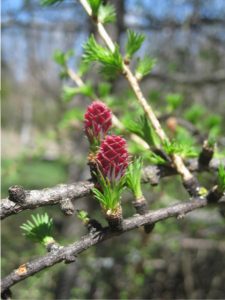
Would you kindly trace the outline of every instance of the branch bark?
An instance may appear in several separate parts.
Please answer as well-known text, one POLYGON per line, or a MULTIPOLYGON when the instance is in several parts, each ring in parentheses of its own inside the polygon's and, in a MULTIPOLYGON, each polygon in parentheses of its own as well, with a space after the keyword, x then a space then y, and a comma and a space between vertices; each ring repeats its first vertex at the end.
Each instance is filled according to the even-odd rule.
MULTIPOLYGON (((1 219, 5 219, 7 217, 21 212, 25 210, 37 208, 43 206, 60 204, 62 200, 67 199, 74 201, 79 198, 89 195, 94 185, 91 181, 82 181, 72 184, 61 184, 51 188, 47 188, 42 190, 24 190, 25 194, 25 198, 23 202, 18 203, 8 200, 10 198, 2 199, 0 207, 1 209, 0 215, 1 219)), ((176 175, 177 173, 175 169, 162 165, 155 166, 151 165, 143 168, 142 179, 143 183, 151 183, 152 185, 156 185, 159 183, 160 179, 167 176, 176 175)), ((216 171, 220 164, 225 165, 225 158, 223 159, 212 159, 206 169, 199 166, 198 159, 192 159, 188 160, 186 164, 190 172, 199 172, 204 170, 209 171, 216 171)))
POLYGON ((41 257, 26 263, 16 269, 3 279, 1 285, 1 290, 3 294, 6 291, 12 286, 28 277, 33 275, 60 262, 64 261, 66 262, 68 257, 72 257, 76 256, 91 247, 115 236, 118 236, 126 232, 145 225, 149 224, 153 224, 171 217, 176 217, 183 216, 189 212, 199 208, 205 207, 207 204, 207 198, 202 199, 198 198, 190 202, 179 203, 170 207, 160 209, 156 211, 147 213, 148 214, 142 215, 134 216, 123 221, 123 229, 118 232, 111 232, 108 227, 104 229, 97 234, 89 234, 84 236, 78 241, 65 247, 61 247, 56 250, 49 253, 41 257))
POLYGON ((11 215, 16 214, 22 211, 29 209, 34 209, 41 206, 52 205, 58 204, 64 199, 69 199, 74 200, 88 195, 93 187, 95 185, 90 181, 83 181, 72 184, 61 184, 51 188, 47 188, 42 190, 24 190, 25 194, 25 198, 23 203, 16 203, 12 201, 8 198, 6 199, 2 199, 1 206, 1 220, 11 215))

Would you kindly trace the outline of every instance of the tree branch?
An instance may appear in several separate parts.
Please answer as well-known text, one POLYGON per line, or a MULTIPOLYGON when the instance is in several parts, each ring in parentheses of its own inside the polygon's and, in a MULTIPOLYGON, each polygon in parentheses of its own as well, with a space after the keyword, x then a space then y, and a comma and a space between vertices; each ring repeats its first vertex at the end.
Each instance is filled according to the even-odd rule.
POLYGON ((34 209, 41 206, 52 205, 58 204, 64 199, 69 199, 74 200, 88 195, 93 187, 95 185, 90 181, 82 181, 72 184, 61 184, 51 188, 47 188, 42 190, 24 190, 25 194, 25 198, 23 203, 16 203, 12 201, 8 198, 6 199, 2 199, 1 206, 1 220, 11 215, 16 214, 22 211, 29 209, 34 209))
POLYGON ((202 199, 198 198, 190 202, 182 203, 177 204, 170 207, 160 209, 156 211, 147 213, 148 214, 142 215, 134 216, 125 220, 124 219, 122 231, 116 232, 111 232, 108 227, 104 229, 97 234, 96 235, 90 234, 83 236, 80 241, 74 243, 67 246, 58 248, 58 249, 32 261, 26 263, 21 266, 17 269, 13 271, 7 276, 3 279, 1 284, 2 294, 12 286, 28 277, 33 275, 41 271, 58 263, 63 261, 67 262, 67 258, 76 256, 92 246, 100 243, 105 240, 109 239, 115 236, 118 236, 126 232, 147 224, 153 224, 171 217, 176 217, 183 216, 189 212, 207 205, 207 199, 202 199))
MULTIPOLYGON (((2 199, 0 207, 1 207, 1 211, 0 215, 2 219, 29 209, 34 209, 43 206, 60 204, 63 199, 69 199, 73 201, 79 198, 89 195, 94 185, 91 181, 82 181, 72 184, 61 184, 51 188, 47 188, 42 190, 24 190, 25 198, 23 202, 16 203, 12 201, 8 198, 2 199)), ((154 185, 158 184, 160 179, 164 177, 177 174, 176 170, 170 167, 162 165, 151 165, 143 168, 142 178, 143 184, 148 182, 154 185)), ((210 171, 216 171, 221 163, 225 166, 225 158, 223 159, 211 159, 209 166, 205 169, 199 166, 198 159, 191 159, 186 162, 188 169, 192 172, 199 172, 203 170, 210 171)))
MULTIPOLYGON (((143 110, 146 116, 149 120, 152 126, 160 140, 162 144, 170 141, 169 140, 159 121, 156 116, 151 106, 148 102, 141 90, 138 80, 132 72, 129 66, 124 62, 122 68, 122 73, 127 80, 136 97, 137 102, 139 103, 143 110)), ((183 161, 182 157, 175 153, 171 155, 171 160, 177 171, 181 176, 184 186, 188 192, 192 196, 198 196, 200 188, 197 178, 187 169, 183 161)), ((84 9, 94 22, 96 24, 98 32, 100 36, 110 51, 113 52, 115 51, 115 46, 110 36, 103 25, 100 21, 95 19, 92 15, 92 10, 87 0, 79 0, 84 9)))
MULTIPOLYGON (((84 86, 85 84, 82 79, 73 69, 69 68, 67 68, 67 71, 70 78, 75 82, 78 87, 84 86)), ((144 149, 148 149, 150 148, 148 144, 142 139, 137 135, 132 133, 130 133, 130 138, 138 144, 142 146, 143 146, 144 149)), ((127 131, 126 130, 122 122, 113 114, 112 115, 112 121, 114 126, 121 130, 127 131)), ((95 100, 96 99, 91 97, 91 100, 95 100)))

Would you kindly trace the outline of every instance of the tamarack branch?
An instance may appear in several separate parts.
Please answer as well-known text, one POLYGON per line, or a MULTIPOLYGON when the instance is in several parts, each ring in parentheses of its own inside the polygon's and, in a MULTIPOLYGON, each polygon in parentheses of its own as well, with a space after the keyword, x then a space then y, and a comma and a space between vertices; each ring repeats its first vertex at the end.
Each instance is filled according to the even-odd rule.
MULTIPOLYGON (((142 92, 137 79, 133 74, 128 65, 127 66, 125 62, 122 67, 123 74, 128 81, 131 88, 135 94, 138 102, 143 109, 147 117, 150 121, 155 131, 162 143, 168 142, 168 138, 165 133, 153 111, 151 106, 148 103, 142 92)), ((198 196, 199 191, 200 187, 198 181, 194 176, 186 167, 183 162, 181 157, 177 154, 174 153, 171 158, 175 167, 182 178, 184 186, 191 196, 198 196)), ((98 20, 96 20, 95 16, 87 0, 80 0, 80 2, 89 16, 93 18, 92 19, 96 24, 98 32, 102 39, 105 43, 111 52, 115 52, 116 48, 113 42, 102 23, 98 20)))
MULTIPOLYGON (((1 289, 3 299, 8 299, 10 294, 10 288, 17 283, 35 274, 60 262, 71 263, 76 261, 77 256, 89 248, 115 236, 119 236, 129 231, 143 226, 146 233, 150 233, 156 223, 172 217, 179 219, 194 210, 205 207, 210 204, 217 205, 224 201, 225 159, 213 158, 215 147, 205 140, 199 158, 191 159, 185 159, 176 152, 166 153, 162 147, 172 145, 153 110, 144 96, 140 86, 141 75, 134 75, 129 65, 134 49, 130 49, 123 59, 116 45, 112 40, 98 16, 98 11, 101 1, 92 2, 85 0, 79 0, 84 9, 96 25, 98 33, 107 46, 107 57, 113 54, 112 59, 118 58, 117 66, 122 74, 126 79, 136 97, 137 102, 143 110, 145 116, 150 123, 161 144, 161 149, 154 149, 166 163, 142 167, 142 161, 131 157, 128 151, 127 141, 122 137, 109 132, 113 124, 119 128, 124 129, 123 125, 105 104, 94 97, 90 96, 92 103, 88 107, 84 117, 84 130, 90 145, 88 159, 88 164, 90 168, 91 179, 70 184, 61 184, 54 187, 41 190, 26 190, 22 187, 16 185, 9 188, 9 197, 1 201, 1 220, 23 211, 49 205, 58 205, 65 215, 73 215, 75 211, 75 201, 80 198, 91 195, 98 200, 105 218, 110 226, 103 228, 99 222, 93 219, 86 213, 80 213, 80 217, 87 228, 89 233, 72 244, 65 246, 58 244, 51 235, 53 220, 46 215, 33 217, 34 225, 31 221, 20 226, 32 240, 41 242, 49 253, 34 260, 25 263, 21 265, 2 280, 1 289), (190 201, 176 204, 171 206, 153 211, 149 211, 147 202, 142 192, 141 183, 149 183, 153 186, 159 184, 163 177, 180 175, 185 189, 189 193, 190 201), (123 220, 121 195, 125 187, 130 189, 133 194, 134 201, 132 203, 138 214, 123 220), (195 174, 203 171, 220 173, 221 178, 219 183, 208 190, 201 187, 195 174), (41 230, 37 230, 39 225, 47 231, 41 230), (36 227, 36 235, 32 230, 36 227)), ((139 143, 148 151, 152 150, 151 145, 134 133, 129 135, 131 139, 139 143)), ((68 76, 80 87, 84 86, 82 79, 71 69, 67 68, 68 76)), ((87 59, 87 53, 94 44, 100 52, 103 48, 97 44, 92 36, 85 47, 87 59)), ((130 32, 129 37, 141 45, 144 39, 141 35, 136 35, 130 32)))
MULTIPOLYGON (((83 181, 72 184, 61 184, 57 186, 51 188, 47 188, 42 190, 24 190, 25 198, 23 203, 19 202, 16 195, 14 201, 9 197, 1 200, 0 208, 0 215, 2 220, 12 215, 17 214, 25 210, 33 209, 44 206, 51 205, 56 205, 60 203, 63 199, 68 198, 73 202, 80 198, 90 195, 91 191, 95 184, 91 181, 83 181)), ((161 165, 162 166, 149 165, 151 166, 144 167, 142 173, 142 181, 145 183, 149 183, 153 185, 157 185, 161 178, 178 174, 175 169, 161 165)), ((219 165, 223 165, 225 168, 225 159, 217 159, 215 158, 210 161, 209 165, 205 168, 199 165, 198 159, 192 159, 187 161, 187 166, 191 172, 200 172, 205 170, 214 172, 218 169, 219 165)))
POLYGON ((89 234, 83 237, 79 241, 72 244, 58 249, 49 253, 44 256, 32 261, 25 263, 22 268, 21 266, 17 269, 12 272, 2 280, 1 288, 2 294, 6 291, 11 287, 17 283, 43 270, 63 261, 66 262, 73 257, 75 257, 87 249, 103 241, 122 234, 141 226, 153 224, 171 217, 178 217, 181 215, 183 216, 189 212, 207 205, 207 199, 205 198, 203 199, 195 199, 190 202, 176 204, 176 205, 145 214, 146 215, 135 216, 127 219, 123 221, 122 230, 118 231, 111 231, 109 227, 105 228, 96 234, 95 235, 89 234))

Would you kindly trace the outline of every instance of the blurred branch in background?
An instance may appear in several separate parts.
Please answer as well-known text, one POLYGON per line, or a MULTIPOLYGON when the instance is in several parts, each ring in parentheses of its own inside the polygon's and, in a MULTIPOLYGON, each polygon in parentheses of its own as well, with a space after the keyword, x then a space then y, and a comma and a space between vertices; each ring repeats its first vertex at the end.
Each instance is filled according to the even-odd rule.
POLYGON ((153 79, 158 80, 163 82, 164 81, 174 82, 175 84, 186 85, 191 85, 196 86, 207 85, 214 84, 212 85, 219 84, 225 82, 225 70, 220 70, 208 75, 202 74, 196 75, 198 74, 194 74, 191 76, 186 74, 178 73, 170 74, 160 73, 154 72, 145 77, 144 80, 153 79))

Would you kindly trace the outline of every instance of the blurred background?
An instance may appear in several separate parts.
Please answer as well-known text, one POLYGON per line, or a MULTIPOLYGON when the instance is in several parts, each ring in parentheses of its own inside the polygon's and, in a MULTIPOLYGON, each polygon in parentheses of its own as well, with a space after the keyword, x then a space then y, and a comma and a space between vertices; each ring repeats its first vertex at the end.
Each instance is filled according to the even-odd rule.
MULTIPOLYGON (((62 74, 62 70, 53 58, 57 50, 64 51, 74 50, 74 54, 68 57, 68 65, 75 70, 79 69, 83 46, 90 33, 97 33, 77 1, 65 0, 59 4, 47 7, 40 6, 38 0, 2 0, 2 177, 2 198, 6 197, 9 185, 19 184, 28 189, 38 189, 89 178, 89 172, 86 162, 88 144, 82 130, 82 118, 84 110, 90 102, 89 98, 76 92, 74 82, 62 74)), ((140 229, 92 248, 79 256, 76 263, 68 265, 58 265, 18 284, 12 289, 15 299, 147 299, 151 298, 166 299, 180 298, 191 299, 225 299, 225 264, 224 217, 216 208, 194 212, 182 220, 171 219, 156 225, 154 232, 149 237, 140 229)), ((194 142, 200 144, 209 132, 218 142, 218 156, 224 155, 225 139, 223 135, 225 108, 225 1, 221 0, 111 0, 117 10, 117 22, 107 27, 113 38, 124 49, 127 27, 146 35, 145 43, 138 55, 150 55, 158 60, 151 74, 144 78, 141 85, 148 99, 161 119, 167 131, 168 117, 172 115, 186 120, 196 128, 194 142)), ((2 224, 2 277, 21 264, 46 252, 44 248, 25 240, 19 227, 32 213, 28 211, 4 220, 2 224)), ((130 117, 137 113, 132 94, 123 78, 107 81, 92 68, 84 77, 85 82, 89 82, 102 98, 122 120, 125 109, 130 117)), ((174 176, 173 180, 165 179, 157 187, 145 186, 145 194, 153 210, 187 198, 179 179, 174 176)), ((39 208, 35 212, 47 212, 54 219, 56 240, 65 245, 78 239, 86 231, 76 217, 65 217, 58 207, 39 208)), ((87 209, 90 214, 104 223, 97 203, 91 199, 79 199, 75 207, 87 209)), ((129 216, 134 213, 129 203, 131 195, 127 194, 124 201, 124 215, 129 216)), ((214 175, 204 174, 198 178, 209 187, 216 179, 214 175)), ((184 128, 178 133, 182 136, 190 134, 184 128)), ((135 146, 130 144, 131 150, 135 153, 135 146)))

